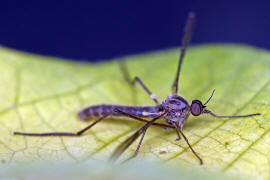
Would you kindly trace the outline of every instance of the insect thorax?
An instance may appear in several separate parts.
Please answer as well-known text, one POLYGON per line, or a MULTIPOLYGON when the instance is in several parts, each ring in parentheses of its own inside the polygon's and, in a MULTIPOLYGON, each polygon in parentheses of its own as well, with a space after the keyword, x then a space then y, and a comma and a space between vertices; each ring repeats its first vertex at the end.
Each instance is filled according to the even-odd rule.
POLYGON ((182 127, 189 113, 189 105, 187 101, 182 97, 177 95, 170 95, 166 100, 162 102, 162 104, 164 108, 168 113, 162 118, 169 124, 171 124, 177 122, 179 123, 180 127, 182 127))

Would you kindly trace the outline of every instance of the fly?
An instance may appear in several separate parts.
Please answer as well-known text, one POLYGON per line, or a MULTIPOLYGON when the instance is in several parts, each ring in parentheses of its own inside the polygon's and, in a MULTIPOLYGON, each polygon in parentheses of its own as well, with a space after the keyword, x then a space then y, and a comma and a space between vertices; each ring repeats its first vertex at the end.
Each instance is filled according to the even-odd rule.
MULTIPOLYGON (((172 93, 162 102, 158 99, 156 95, 151 92, 141 80, 139 77, 135 77, 131 84, 137 83, 141 86, 154 102, 156 106, 130 106, 112 105, 104 104, 87 107, 79 111, 78 115, 81 120, 86 120, 95 117, 99 118, 83 129, 75 133, 65 132, 39 133, 34 133, 14 132, 13 135, 34 136, 80 136, 85 132, 104 119, 108 117, 126 117, 146 123, 131 136, 118 146, 110 157, 110 161, 113 162, 117 160, 125 151, 128 147, 140 137, 140 139, 134 154, 129 158, 126 161, 136 157, 142 144, 145 134, 149 127, 153 125, 165 128, 171 128, 176 130, 177 136, 176 140, 180 140, 181 136, 185 140, 191 151, 199 161, 202 166, 203 160, 194 150, 182 130, 183 126, 191 113, 194 116, 198 116, 202 114, 208 114, 216 118, 244 118, 261 115, 260 113, 246 115, 228 116, 220 116, 207 109, 206 106, 213 96, 215 90, 213 90, 212 94, 204 104, 199 100, 193 100, 190 105, 184 98, 178 95, 178 83, 182 64, 186 49, 191 39, 195 20, 195 14, 191 12, 188 16, 187 22, 184 31, 177 70, 174 82, 172 86, 172 93), (167 124, 156 123, 157 120, 162 118, 167 124), (147 120, 144 118, 149 118, 152 120, 147 120)), ((126 79, 130 79, 126 71, 126 79)))

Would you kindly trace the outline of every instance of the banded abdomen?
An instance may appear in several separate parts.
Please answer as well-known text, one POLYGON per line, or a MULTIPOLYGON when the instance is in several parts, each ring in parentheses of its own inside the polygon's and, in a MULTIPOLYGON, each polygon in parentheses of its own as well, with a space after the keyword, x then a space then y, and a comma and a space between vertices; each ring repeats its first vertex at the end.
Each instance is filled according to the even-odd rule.
POLYGON ((141 117, 146 117, 153 118, 159 115, 159 113, 161 110, 161 105, 153 106, 127 106, 115 105, 101 104, 103 105, 98 105, 90 106, 81 110, 78 114, 81 120, 86 120, 92 118, 104 116, 108 115, 111 116, 124 116, 119 112, 115 111, 115 109, 117 109, 123 112, 130 114, 134 116, 141 117))

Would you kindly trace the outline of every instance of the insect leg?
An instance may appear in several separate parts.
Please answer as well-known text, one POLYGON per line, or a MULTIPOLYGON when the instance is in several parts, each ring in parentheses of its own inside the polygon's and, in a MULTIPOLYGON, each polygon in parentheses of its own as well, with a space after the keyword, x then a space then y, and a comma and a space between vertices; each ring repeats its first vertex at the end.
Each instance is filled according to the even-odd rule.
POLYGON ((109 160, 111 162, 115 162, 124 152, 143 132, 145 135, 146 130, 157 120, 161 117, 165 115, 167 112, 162 113, 164 114, 159 115, 159 116, 154 118, 143 126, 131 136, 127 139, 121 144, 117 147, 111 156, 109 160))
MULTIPOLYGON (((130 114, 122 111, 118 109, 115 109, 115 111, 116 111, 122 114, 122 115, 133 119, 136 120, 143 122, 148 122, 146 123, 150 122, 146 120, 136 116, 130 114)), ((166 124, 156 123, 151 124, 154 125, 165 128, 174 128, 174 126, 166 124)))
POLYGON ((180 73, 181 68, 182 64, 186 49, 191 39, 192 33, 194 27, 195 19, 195 14, 192 12, 190 12, 187 21, 186 26, 184 31, 184 35, 182 41, 182 43, 181 47, 179 60, 177 70, 176 76, 174 82, 172 86, 172 92, 173 94, 177 94, 178 90, 178 84, 180 73))
POLYGON ((193 154, 197 157, 200 162, 200 165, 203 165, 203 161, 199 156, 193 149, 188 140, 182 131, 178 124, 174 123, 173 125, 174 125, 177 131, 179 137, 180 135, 181 134, 188 145, 193 154))
POLYGON ((131 84, 132 81, 130 75, 128 71, 124 60, 122 60, 118 62, 120 70, 122 73, 124 78, 127 83, 131 84))
POLYGON ((135 83, 135 82, 139 83, 141 86, 146 92, 150 97, 156 104, 160 104, 159 100, 156 95, 151 92, 144 84, 140 79, 141 78, 135 77, 132 82, 133 86, 135 83))
POLYGON ((81 136, 84 132, 88 130, 96 124, 107 117, 108 116, 110 115, 106 115, 104 116, 103 116, 98 119, 86 127, 79 131, 75 133, 64 132, 60 132, 44 133, 29 133, 17 132, 13 132, 13 135, 31 136, 81 136))
POLYGON ((124 76, 125 80, 133 86, 136 82, 140 84, 141 86, 147 93, 150 97, 156 104, 160 104, 159 100, 156 95, 152 93, 140 79, 141 78, 135 77, 132 81, 128 72, 125 64, 123 60, 122 62, 119 62, 119 65, 120 69, 124 76))
POLYGON ((122 162, 123 163, 124 163, 134 158, 138 155, 139 150, 143 140, 146 133, 146 130, 145 130, 142 135, 138 145, 137 146, 135 153, 130 157, 122 162))
POLYGON ((181 138, 180 134, 178 132, 177 128, 175 128, 177 133, 177 136, 179 137, 175 138, 175 141, 179 141, 181 138))

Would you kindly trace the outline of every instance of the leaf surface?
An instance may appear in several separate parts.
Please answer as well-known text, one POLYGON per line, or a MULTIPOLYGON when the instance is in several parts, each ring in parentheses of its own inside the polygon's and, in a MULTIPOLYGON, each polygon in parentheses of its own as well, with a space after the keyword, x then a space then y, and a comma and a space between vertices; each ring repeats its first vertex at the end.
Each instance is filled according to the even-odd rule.
MULTIPOLYGON (((80 137, 31 137, 13 136, 12 131, 31 132, 53 132, 58 131, 75 132, 85 127, 93 121, 84 122, 78 121, 77 112, 84 107, 96 104, 149 105, 154 104, 144 91, 137 85, 133 88, 125 81, 119 67, 119 59, 97 64, 71 62, 60 59, 23 53, 0 47, 0 98, 0 159, 3 167, 8 164, 46 161, 57 162, 83 162, 87 160, 93 160, 106 161, 116 147, 144 124, 128 119, 106 119, 80 137)), ((239 174, 264 179, 270 179, 270 132, 269 106, 270 96, 270 52, 245 46, 244 45, 205 45, 192 48, 188 51, 184 61, 181 74, 179 91, 182 96, 190 102, 194 99, 207 100, 214 88, 216 92, 207 108, 220 115, 237 115, 255 113, 262 113, 262 116, 249 118, 229 119, 215 119, 206 115, 198 117, 190 117, 184 126, 184 132, 195 150, 202 158, 205 164, 202 168, 216 171, 239 174)), ((125 57, 126 66, 132 77, 136 76, 140 77, 150 90, 163 100, 169 95, 176 69, 179 51, 175 49, 125 57)), ((157 127, 151 127, 147 133, 137 159, 158 162, 174 166, 182 165, 195 166, 199 167, 199 163, 183 140, 178 142, 174 141, 177 136, 174 130, 167 130, 157 127)), ((137 141, 123 154, 122 159, 129 157, 136 149, 137 141)))

